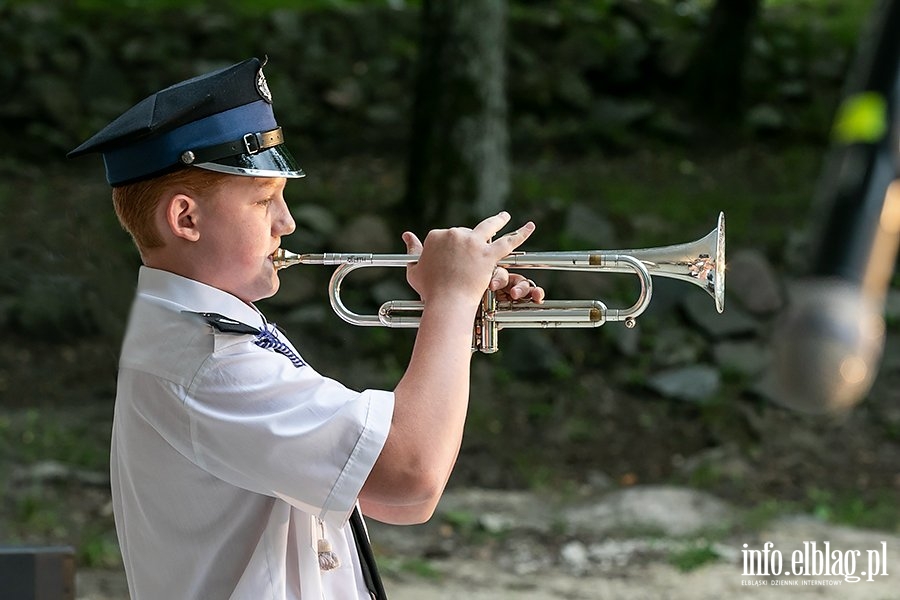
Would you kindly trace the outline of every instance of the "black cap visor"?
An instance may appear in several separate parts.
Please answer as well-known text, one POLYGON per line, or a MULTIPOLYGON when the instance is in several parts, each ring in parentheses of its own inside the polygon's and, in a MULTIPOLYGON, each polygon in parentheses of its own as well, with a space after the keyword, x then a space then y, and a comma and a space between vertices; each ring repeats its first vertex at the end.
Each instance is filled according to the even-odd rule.
POLYGON ((244 176, 298 178, 305 177, 304 173, 285 146, 281 144, 252 154, 245 153, 218 158, 212 161, 192 164, 192 166, 223 173, 244 176))

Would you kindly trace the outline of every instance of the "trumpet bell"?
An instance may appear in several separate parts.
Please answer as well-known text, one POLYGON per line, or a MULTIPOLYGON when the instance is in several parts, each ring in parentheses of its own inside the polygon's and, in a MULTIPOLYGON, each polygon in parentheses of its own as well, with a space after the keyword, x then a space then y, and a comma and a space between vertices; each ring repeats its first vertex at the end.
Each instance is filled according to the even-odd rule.
POLYGON ((643 263, 650 275, 676 279, 694 284, 704 289, 714 299, 717 312, 722 314, 725 303, 725 215, 720 212, 714 229, 702 238, 692 242, 661 247, 610 251, 604 250, 573 252, 554 252, 520 253, 513 262, 505 258, 499 265, 524 268, 552 268, 560 270, 596 270, 619 273, 634 273, 633 266, 621 263, 622 256, 630 256, 643 263), (582 257, 587 257, 586 261, 576 260, 582 257))
POLYGON ((704 289, 713 297, 718 314, 723 312, 725 301, 725 220, 724 213, 720 212, 716 227, 704 237, 694 242, 644 250, 623 251, 623 253, 631 254, 643 262, 651 274, 674 278, 693 283, 704 289))

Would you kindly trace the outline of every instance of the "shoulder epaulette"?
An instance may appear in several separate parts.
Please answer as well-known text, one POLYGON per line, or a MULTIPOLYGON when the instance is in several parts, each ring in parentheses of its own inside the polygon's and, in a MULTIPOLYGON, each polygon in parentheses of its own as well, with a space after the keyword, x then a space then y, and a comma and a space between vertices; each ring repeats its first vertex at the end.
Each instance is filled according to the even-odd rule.
POLYGON ((243 323, 216 313, 183 311, 184 314, 194 315, 199 317, 208 324, 218 331, 223 333, 246 334, 256 335, 260 333, 260 329, 243 323))

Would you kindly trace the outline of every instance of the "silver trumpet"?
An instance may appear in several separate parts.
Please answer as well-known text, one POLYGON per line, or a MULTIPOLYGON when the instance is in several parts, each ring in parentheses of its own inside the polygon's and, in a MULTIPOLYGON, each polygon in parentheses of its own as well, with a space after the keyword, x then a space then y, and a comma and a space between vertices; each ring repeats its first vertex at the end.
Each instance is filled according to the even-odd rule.
MULTIPOLYGON (((641 289, 637 301, 629 308, 609 308, 600 300, 548 300, 540 304, 529 302, 498 302, 494 292, 486 290, 474 324, 472 350, 491 353, 498 351, 498 331, 505 328, 573 328, 598 327, 610 321, 623 321, 626 327, 634 327, 636 320, 648 307, 652 296, 653 276, 667 277, 692 283, 706 290, 714 300, 718 313, 724 310, 725 276, 725 228, 724 213, 719 213, 716 227, 704 237, 694 242, 657 248, 609 251, 515 252, 501 259, 496 265, 511 270, 546 270, 633 273, 638 277, 641 289)), ((356 269, 370 267, 405 267, 418 259, 419 255, 348 253, 297 254, 280 248, 272 255, 276 270, 300 264, 337 266, 329 285, 329 298, 334 312, 343 320, 356 326, 379 326, 395 328, 418 328, 424 304, 420 301, 393 300, 383 303, 376 314, 359 314, 347 309, 340 295, 343 279, 356 269)))

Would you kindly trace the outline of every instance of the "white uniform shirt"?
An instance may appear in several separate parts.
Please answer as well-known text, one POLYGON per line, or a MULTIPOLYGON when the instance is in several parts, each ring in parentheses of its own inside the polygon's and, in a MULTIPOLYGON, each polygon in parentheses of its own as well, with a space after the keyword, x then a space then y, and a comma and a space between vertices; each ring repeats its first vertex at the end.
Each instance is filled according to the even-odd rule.
POLYGON ((191 312, 214 312, 259 329, 266 325, 260 312, 226 292, 162 271, 142 267, 121 354, 111 450, 111 478, 114 514, 132 600, 218 599, 267 600, 367 598, 348 517, 387 436, 393 411, 393 394, 380 391, 356 392, 320 375, 307 365, 296 367, 286 356, 253 344, 254 335, 219 332, 191 312), (322 572, 317 563, 320 518, 326 538, 342 563, 338 569, 322 572))

